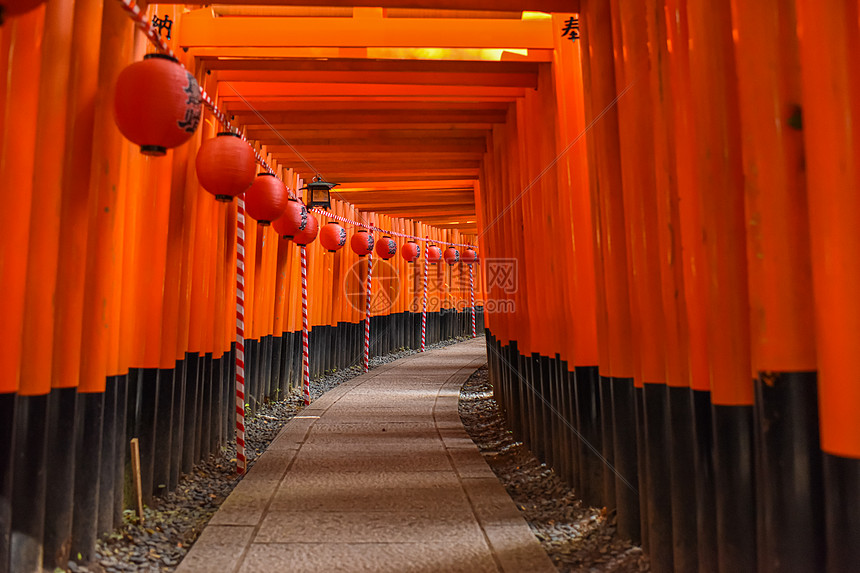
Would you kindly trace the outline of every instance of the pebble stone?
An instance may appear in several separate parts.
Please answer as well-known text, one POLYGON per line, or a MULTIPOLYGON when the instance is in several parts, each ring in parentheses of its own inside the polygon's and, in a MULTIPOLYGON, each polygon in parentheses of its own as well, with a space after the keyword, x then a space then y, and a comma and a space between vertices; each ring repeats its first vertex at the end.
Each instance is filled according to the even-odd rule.
MULTIPOLYGON (((190 473, 182 476, 176 490, 156 500, 157 507, 145 507, 143 524, 138 524, 134 510, 124 511, 124 525, 97 541, 94 561, 86 563, 69 562, 66 570, 75 573, 162 573, 174 571, 216 511, 242 478, 235 473, 236 454, 234 442, 222 448, 221 452, 198 463, 190 473)), ((246 418, 246 454, 249 469, 277 435, 285 423, 298 414, 304 407, 300 388, 296 388, 283 400, 262 405, 254 415, 246 418)), ((360 366, 354 366, 346 369, 331 372, 310 382, 311 402, 330 390, 364 372, 360 366)), ((401 349, 397 352, 371 358, 369 367, 374 368, 418 352, 411 349, 401 349)), ((439 348, 463 341, 465 336, 428 345, 428 349, 439 348)))
POLYGON ((504 419, 493 397, 493 389, 489 380, 487 367, 483 366, 468 379, 461 390, 459 408, 461 419, 472 440, 477 444, 486 461, 504 486, 552 561, 561 572, 643 572, 651 570, 648 559, 640 547, 618 537, 613 513, 608 515, 604 508, 586 507, 577 497, 575 491, 564 483, 552 469, 538 461, 523 443, 516 441, 505 425, 504 419))

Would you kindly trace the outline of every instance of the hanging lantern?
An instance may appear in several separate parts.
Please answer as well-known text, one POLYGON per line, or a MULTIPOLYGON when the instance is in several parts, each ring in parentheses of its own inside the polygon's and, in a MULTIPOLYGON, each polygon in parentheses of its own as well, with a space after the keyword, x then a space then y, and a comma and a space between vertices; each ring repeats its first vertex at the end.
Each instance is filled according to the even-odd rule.
POLYGON ((0 25, 4 24, 4 19, 10 17, 24 14, 36 8, 45 2, 45 0, 3 0, 0 4, 0 25))
POLYGON ((476 263, 478 259, 478 256, 476 251, 470 247, 463 252, 461 258, 461 262, 469 264, 476 263))
POLYGON ((322 246, 330 252, 336 252, 345 245, 347 236, 346 230, 341 225, 336 222, 328 222, 322 229, 320 233, 320 239, 322 246))
POLYGON ((373 252, 374 244, 373 236, 365 229, 361 229, 352 236, 350 243, 353 251, 360 256, 364 256, 373 252))
POLYGON ((384 236, 376 245, 375 249, 377 254, 383 259, 385 260, 389 259, 397 253, 397 246, 394 240, 387 236, 384 236))
POLYGON ((273 221, 278 219, 285 211, 288 200, 288 194, 284 183, 270 173, 259 173, 250 188, 245 195, 245 211, 262 226, 267 226, 273 221))
POLYGON ((442 252, 440 248, 434 245, 429 247, 427 251, 427 259, 429 263, 437 263, 441 260, 442 256, 442 252))
POLYGON ((231 132, 220 132, 215 138, 204 141, 200 147, 196 159, 196 170, 199 182, 206 191, 215 195, 217 201, 230 202, 235 197, 243 193, 250 187, 254 180, 256 172, 256 162, 253 150, 246 142, 242 141, 239 135, 231 132))
POLYGON ((141 147, 141 154, 153 156, 163 156, 168 148, 176 147, 186 142, 197 129, 201 116, 201 95, 197 80, 175 58, 162 54, 153 53, 145 56, 143 60, 129 65, 121 72, 117 80, 114 95, 114 109, 115 121, 122 134, 128 139, 141 147))
POLYGON ((458 250, 454 247, 450 247, 445 250, 444 255, 445 262, 452 265, 460 261, 460 254, 458 250))
POLYGON ((319 229, 319 223, 315 216, 312 212, 308 212, 308 221, 305 229, 296 234, 293 238, 293 240, 296 244, 304 246, 313 242, 317 236, 319 229))
POLYGON ((417 260, 420 256, 420 247, 416 241, 410 240, 402 247, 401 253, 404 259, 408 262, 413 262, 417 260))
POLYGON ((317 174, 313 179, 314 180, 301 189, 308 191, 306 205, 310 209, 317 207, 329 210, 331 205, 330 196, 330 190, 340 183, 331 183, 323 181, 321 175, 317 174))
POLYGON ((298 200, 293 198, 289 198, 285 210, 281 216, 271 223, 273 227, 279 235, 288 239, 293 239, 295 235, 304 230, 308 223, 308 212, 304 205, 298 200))

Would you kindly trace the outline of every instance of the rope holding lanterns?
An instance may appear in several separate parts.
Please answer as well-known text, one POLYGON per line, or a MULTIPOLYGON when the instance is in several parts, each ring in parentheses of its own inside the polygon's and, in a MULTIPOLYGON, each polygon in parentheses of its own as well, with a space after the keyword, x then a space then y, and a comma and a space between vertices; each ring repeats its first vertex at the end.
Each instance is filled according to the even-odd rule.
POLYGON ((302 357, 303 379, 302 385, 303 389, 304 405, 307 406, 310 404, 310 379, 309 356, 309 335, 308 312, 307 268, 307 251, 306 247, 303 243, 300 247, 301 261, 302 310, 302 357))
POLYGON ((423 268, 423 295, 422 312, 421 335, 421 341, 420 352, 425 352, 426 344, 427 304, 428 278, 429 253, 430 249, 425 249, 424 263, 423 268))
POLYGON ((468 264, 469 272, 470 301, 471 309, 471 324, 472 338, 476 338, 476 312, 474 288, 474 278, 473 265, 477 263, 478 257, 477 252, 471 247, 467 247, 461 257, 461 261, 468 264))
POLYGON ((365 372, 369 372, 369 357, 370 335, 371 298, 372 284, 372 268, 373 256, 372 252, 368 254, 368 261, 366 287, 366 306, 365 325, 364 348, 363 366, 365 372))
POLYGON ((471 326, 472 338, 476 338, 476 312, 475 301, 474 288, 473 267, 473 263, 468 263, 469 273, 470 296, 471 314, 471 326))
POLYGON ((256 173, 256 160, 252 149, 247 143, 243 142, 238 134, 231 132, 219 132, 215 138, 206 140, 202 143, 198 151, 195 164, 198 180, 205 190, 214 195, 218 201, 229 202, 246 191, 254 181, 256 173))
POLYGON ((127 139, 140 146, 142 154, 152 156, 164 156, 168 150, 184 143, 194 134, 200 122, 202 109, 200 88, 194 76, 180 64, 176 58, 165 54, 154 53, 145 55, 142 61, 133 63, 122 70, 117 80, 114 93, 114 111, 115 121, 120 131, 127 139))
POLYGON ((244 351, 245 353, 244 338, 245 333, 244 320, 244 258, 245 220, 244 201, 240 196, 238 200, 237 231, 237 261, 236 290, 236 354, 235 358, 236 428, 236 437, 237 447, 236 458, 238 474, 244 474, 247 467, 244 436, 245 394, 244 351))

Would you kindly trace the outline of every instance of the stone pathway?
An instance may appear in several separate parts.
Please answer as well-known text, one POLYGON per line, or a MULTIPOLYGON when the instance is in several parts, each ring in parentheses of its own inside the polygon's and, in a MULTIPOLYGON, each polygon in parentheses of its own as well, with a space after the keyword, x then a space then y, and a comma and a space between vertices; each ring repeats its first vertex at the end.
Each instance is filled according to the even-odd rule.
POLYGON ((325 394, 289 422, 217 512, 176 571, 182 573, 293 571, 297 572, 536 572, 556 571, 519 512, 464 430, 458 414, 459 389, 470 374, 487 360, 483 338, 395 361, 354 379, 325 394))

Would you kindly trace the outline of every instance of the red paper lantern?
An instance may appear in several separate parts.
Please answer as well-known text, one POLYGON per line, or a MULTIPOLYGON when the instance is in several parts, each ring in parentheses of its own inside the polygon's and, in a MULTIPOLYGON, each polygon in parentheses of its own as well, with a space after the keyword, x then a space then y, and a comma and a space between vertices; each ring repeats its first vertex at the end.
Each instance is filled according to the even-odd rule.
POLYGON ((288 195, 285 184, 271 173, 259 173, 245 196, 245 211, 262 226, 266 226, 281 217, 287 207, 288 195))
POLYGON ((296 244, 304 246, 313 242, 317 236, 319 229, 319 223, 315 216, 312 212, 308 211, 308 221, 305 229, 296 234, 293 238, 293 240, 296 244))
POLYGON ((17 16, 28 12, 36 8, 45 2, 45 0, 3 0, 0 4, 0 25, 3 25, 5 17, 17 16))
POLYGON ((461 262, 469 264, 476 263, 478 259, 477 252, 471 248, 466 248, 461 257, 461 262))
POLYGON ((372 235, 367 230, 361 229, 352 236, 350 243, 353 251, 360 256, 364 256, 373 252, 374 244, 374 240, 372 235))
POLYGON ((196 159, 196 170, 199 182, 205 190, 215 195, 217 200, 227 202, 246 191, 250 187, 254 180, 256 172, 256 162, 254 153, 251 147, 236 134, 231 132, 220 132, 215 138, 204 141, 200 147, 196 159))
POLYGON ((285 209, 282 215, 271 224, 279 235, 289 239, 293 239, 295 235, 302 231, 306 228, 308 221, 308 212, 305 206, 299 201, 293 198, 289 198, 285 209))
POLYGON ((458 250, 454 247, 450 247, 445 250, 444 255, 445 262, 450 265, 454 264, 460 260, 460 254, 458 250))
POLYGON ((428 248, 427 255, 427 259, 429 263, 438 263, 442 257, 442 252, 440 248, 434 245, 428 248))
POLYGON ((384 236, 376 245, 375 250, 378 255, 384 260, 389 259, 397 253, 397 247, 396 242, 388 236, 384 236))
POLYGON ((419 258, 420 254, 420 247, 417 242, 413 241, 408 241, 403 247, 401 251, 403 258, 408 262, 414 262, 419 258))
POLYGON ((153 53, 145 56, 143 61, 131 64, 122 71, 117 80, 114 95, 114 109, 115 121, 122 134, 132 142, 141 146, 141 151, 144 155, 163 156, 168 148, 176 147, 186 142, 197 129, 201 116, 201 96, 198 84, 193 75, 180 65, 177 59, 161 54, 153 53))
POLYGON ((320 239, 322 246, 330 252, 335 252, 344 246, 346 242, 347 234, 344 228, 336 222, 328 222, 322 229, 320 233, 320 239))

